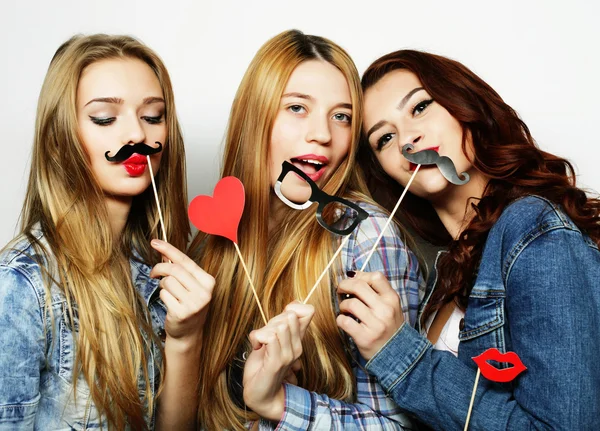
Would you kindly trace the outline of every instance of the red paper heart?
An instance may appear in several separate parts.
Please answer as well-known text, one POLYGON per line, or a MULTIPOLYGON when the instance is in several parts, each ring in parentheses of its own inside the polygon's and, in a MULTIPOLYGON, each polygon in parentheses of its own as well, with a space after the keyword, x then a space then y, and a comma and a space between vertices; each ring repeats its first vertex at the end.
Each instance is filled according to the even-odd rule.
POLYGON ((204 195, 196 196, 191 202, 189 206, 188 213, 189 218, 193 225, 205 233, 223 236, 237 243, 237 232, 244 208, 245 200, 244 186, 238 178, 232 176, 228 176, 220 180, 215 187, 213 193, 213 197, 204 195))

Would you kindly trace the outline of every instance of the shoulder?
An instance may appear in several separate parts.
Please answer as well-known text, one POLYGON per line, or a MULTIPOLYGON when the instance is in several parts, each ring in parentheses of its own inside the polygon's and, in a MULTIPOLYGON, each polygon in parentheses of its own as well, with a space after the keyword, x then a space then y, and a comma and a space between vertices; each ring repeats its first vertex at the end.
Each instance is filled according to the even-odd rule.
POLYGON ((579 232, 578 228, 558 205, 542 197, 530 195, 513 202, 505 208, 500 217, 490 231, 488 241, 500 241, 505 249, 510 249, 523 246, 546 233, 558 229, 564 229, 579 232))
MULTIPOLYGON (((13 312, 16 307, 35 307, 42 309, 45 305, 45 283, 40 262, 44 261, 38 250, 27 236, 22 235, 11 242, 0 254, 0 295, 3 299, 1 302, 2 306, 9 306, 13 312)), ((38 231, 32 231, 32 238, 43 243, 43 234, 38 231)))

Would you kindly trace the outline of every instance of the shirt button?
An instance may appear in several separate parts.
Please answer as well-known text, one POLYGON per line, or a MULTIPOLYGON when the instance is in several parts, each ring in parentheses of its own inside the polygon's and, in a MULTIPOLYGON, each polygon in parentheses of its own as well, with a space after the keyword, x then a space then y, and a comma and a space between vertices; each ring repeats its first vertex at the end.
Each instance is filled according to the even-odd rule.
POLYGON ((459 330, 464 330, 465 324, 464 318, 461 318, 460 322, 459 320, 459 330))

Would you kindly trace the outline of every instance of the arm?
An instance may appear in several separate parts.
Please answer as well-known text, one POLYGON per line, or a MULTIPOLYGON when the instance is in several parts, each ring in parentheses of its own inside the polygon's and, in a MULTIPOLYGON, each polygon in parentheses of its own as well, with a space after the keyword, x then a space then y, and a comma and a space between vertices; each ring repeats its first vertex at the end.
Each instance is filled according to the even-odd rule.
MULTIPOLYGON (((362 430, 401 429, 411 429, 411 423, 390 397, 386 395, 375 377, 364 371, 365 360, 361 356, 355 345, 351 342, 351 353, 353 357, 353 369, 357 384, 357 402, 351 403, 338 400, 291 385, 285 385, 285 410, 278 429, 358 429, 362 430)), ((394 299, 400 308, 399 297, 401 298, 402 309, 406 318, 415 321, 420 298, 423 294, 425 285, 419 272, 416 258, 406 247, 402 241, 397 227, 391 223, 365 268, 369 271, 380 271, 389 279, 396 294, 394 299)), ((387 220, 383 214, 375 212, 361 224, 350 239, 348 246, 344 251, 344 260, 346 269, 360 269, 368 256, 387 220)))
POLYGON ((169 244, 161 241, 153 240, 151 244, 171 262, 157 264, 152 270, 151 277, 164 277, 160 282, 161 289, 160 296, 168 309, 165 325, 166 338, 165 343, 165 375, 161 394, 158 400, 157 413, 157 429, 196 430, 198 399, 198 384, 203 325, 214 285, 214 279, 184 254, 169 244))
POLYGON ((0 416, 0 430, 33 430, 40 397, 40 370, 44 367, 45 355, 45 340, 44 325, 39 301, 30 280, 17 269, 0 265, 0 347, 0 416))
MULTIPOLYGON (((480 378, 470 423, 473 429, 499 430, 514 429, 595 429, 600 411, 600 369, 596 357, 600 349, 598 333, 600 326, 600 276, 598 251, 586 250, 596 257, 582 258, 582 241, 579 233, 560 228, 540 236, 524 248, 514 262, 506 279, 508 327, 514 349, 528 369, 516 382, 513 389, 480 378)), ((433 350, 431 344, 405 323, 367 364, 368 370, 378 376, 380 382, 399 404, 435 428, 462 431, 477 370, 448 353, 433 350)))

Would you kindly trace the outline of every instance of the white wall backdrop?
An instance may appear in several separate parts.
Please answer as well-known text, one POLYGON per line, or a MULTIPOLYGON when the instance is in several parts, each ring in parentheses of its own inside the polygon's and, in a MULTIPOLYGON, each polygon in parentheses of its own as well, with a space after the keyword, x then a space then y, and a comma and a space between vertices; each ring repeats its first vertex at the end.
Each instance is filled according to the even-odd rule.
POLYGON ((165 62, 172 76, 178 112, 186 141, 190 199, 197 194, 210 192, 217 179, 220 150, 231 102, 244 71, 258 48, 271 36, 290 28, 327 37, 342 45, 354 58, 360 72, 381 55, 400 48, 424 49, 454 58, 464 63, 494 87, 522 116, 542 148, 568 158, 574 162, 582 185, 600 191, 600 138, 599 134, 600 68, 600 3, 585 0, 559 1, 373 1, 276 0, 262 1, 203 0, 199 1, 147 1, 104 0, 100 2, 59 0, 54 2, 3 0, 0 15, 0 43, 2 55, 0 82, 1 170, 2 210, 0 214, 0 247, 14 236, 27 179, 37 98, 49 62, 58 46, 75 33, 124 33, 136 36, 158 52, 165 62))

